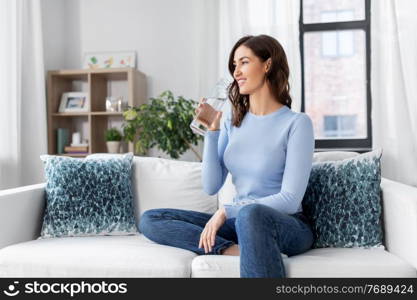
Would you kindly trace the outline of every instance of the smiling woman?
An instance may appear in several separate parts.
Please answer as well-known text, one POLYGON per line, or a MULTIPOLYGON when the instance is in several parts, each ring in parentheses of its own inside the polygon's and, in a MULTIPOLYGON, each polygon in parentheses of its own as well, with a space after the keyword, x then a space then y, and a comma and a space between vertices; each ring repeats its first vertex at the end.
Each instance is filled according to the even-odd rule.
POLYGON ((146 236, 155 242, 189 250, 199 254, 240 255, 240 277, 285 277, 286 275, 281 253, 291 256, 303 253, 309 249, 313 243, 313 235, 311 227, 303 213, 301 204, 307 185, 311 169, 314 149, 314 138, 312 122, 306 114, 291 111, 291 100, 288 81, 289 70, 285 54, 280 44, 271 36, 261 35, 242 37, 232 49, 229 58, 229 70, 234 79, 228 90, 233 108, 226 116, 221 126, 218 118, 211 125, 205 133, 202 171, 203 190, 210 195, 218 193, 230 172, 237 193, 232 203, 223 205, 213 215, 194 211, 174 209, 152 209, 145 212, 140 219, 139 229, 146 236))
POLYGON ((253 100, 251 104, 249 101, 249 95, 251 94, 267 81, 269 90, 263 94, 272 94, 276 101, 269 102, 276 105, 270 108, 274 110, 284 105, 291 109, 292 100, 289 93, 290 89, 288 80, 289 74, 289 68, 285 52, 280 43, 275 39, 266 35, 260 35, 258 36, 247 36, 243 37, 236 43, 231 52, 229 59, 229 71, 236 80, 232 84, 229 95, 231 101, 233 105, 233 125, 239 127, 243 119, 244 115, 248 112, 250 107, 258 106, 260 101, 253 100))

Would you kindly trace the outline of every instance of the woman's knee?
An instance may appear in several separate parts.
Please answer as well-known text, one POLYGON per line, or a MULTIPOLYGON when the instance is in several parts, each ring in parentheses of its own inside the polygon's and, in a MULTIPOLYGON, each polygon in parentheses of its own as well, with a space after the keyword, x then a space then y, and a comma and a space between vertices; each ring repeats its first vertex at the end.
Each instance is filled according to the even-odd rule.
POLYGON ((249 204, 244 206, 239 210, 237 218, 248 217, 250 218, 255 217, 263 213, 265 207, 266 206, 261 204, 255 203, 251 204, 249 204))
POLYGON ((149 232, 149 229, 155 221, 161 218, 163 211, 163 209, 149 209, 151 210, 146 210, 140 217, 138 228, 141 233, 145 233, 149 232))
POLYGON ((236 225, 240 224, 241 225, 246 225, 244 226, 255 224, 258 222, 263 220, 264 209, 264 205, 263 205, 255 203, 254 204, 250 204, 246 205, 240 209, 237 215, 236 220, 236 225))
POLYGON ((255 203, 246 205, 239 210, 236 220, 236 227, 239 223, 242 226, 249 226, 253 225, 253 226, 257 227, 265 223, 269 223, 272 218, 275 222, 279 222, 281 218, 285 219, 286 215, 282 213, 275 211, 271 208, 267 206, 262 204, 255 203))

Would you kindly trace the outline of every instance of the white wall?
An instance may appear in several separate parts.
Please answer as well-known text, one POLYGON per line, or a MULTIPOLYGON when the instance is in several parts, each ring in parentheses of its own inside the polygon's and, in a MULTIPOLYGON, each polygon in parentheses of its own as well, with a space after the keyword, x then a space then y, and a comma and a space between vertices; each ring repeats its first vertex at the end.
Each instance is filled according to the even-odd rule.
MULTIPOLYGON (((106 51, 135 50, 137 54, 137 68, 147 76, 147 97, 155 97, 168 88, 176 95, 197 100, 208 93, 217 80, 217 9, 217 0, 54 0, 43 0, 43 17, 45 60, 46 69, 73 68, 81 68, 83 52, 92 51, 106 51)), ((195 160, 194 154, 189 150, 180 160, 195 160)), ((156 151, 151 151, 150 155, 167 157, 156 151)), ((202 153, 202 145, 199 152, 202 153)))
POLYGON ((44 55, 45 70, 75 68, 79 68, 79 57, 81 52, 80 37, 80 0, 41 0, 42 10, 42 19, 44 55))

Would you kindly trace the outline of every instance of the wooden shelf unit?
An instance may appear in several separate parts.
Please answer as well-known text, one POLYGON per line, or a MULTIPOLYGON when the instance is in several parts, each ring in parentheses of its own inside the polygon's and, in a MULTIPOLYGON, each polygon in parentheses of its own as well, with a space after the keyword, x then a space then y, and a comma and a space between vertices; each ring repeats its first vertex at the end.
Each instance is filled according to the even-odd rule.
MULTIPOLYGON (((107 112, 105 102, 107 96, 121 96, 108 94, 108 85, 112 82, 122 82, 126 83, 127 106, 138 106, 146 102, 146 78, 144 74, 137 70, 132 68, 115 68, 113 69, 98 69, 92 70, 88 69, 74 70, 58 70, 48 71, 47 80, 47 105, 48 137, 48 153, 57 155, 57 128, 69 128, 69 142, 71 142, 72 133, 76 131, 76 121, 87 122, 87 134, 84 134, 83 139, 88 135, 89 145, 89 154, 107 152, 105 137, 105 131, 108 127, 109 117, 123 120, 122 112, 107 112), (70 112, 62 113, 58 112, 62 94, 65 92, 81 92, 88 92, 89 99, 88 106, 89 104, 88 112, 70 112)), ((128 142, 128 152, 134 152, 134 146, 132 142, 128 142)), ((83 157, 86 155, 74 154, 64 154, 62 155, 77 157, 83 157)))

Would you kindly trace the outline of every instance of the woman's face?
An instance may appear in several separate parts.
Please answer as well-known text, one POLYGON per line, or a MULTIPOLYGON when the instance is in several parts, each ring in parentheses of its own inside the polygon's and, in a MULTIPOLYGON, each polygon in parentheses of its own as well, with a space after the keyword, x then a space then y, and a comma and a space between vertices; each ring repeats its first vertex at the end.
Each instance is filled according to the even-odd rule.
POLYGON ((234 54, 234 63, 235 69, 233 75, 238 84, 240 94, 252 94, 256 91, 262 87, 265 82, 265 76, 268 66, 269 61, 261 62, 261 60, 253 53, 251 49, 241 44, 236 50, 234 54))

